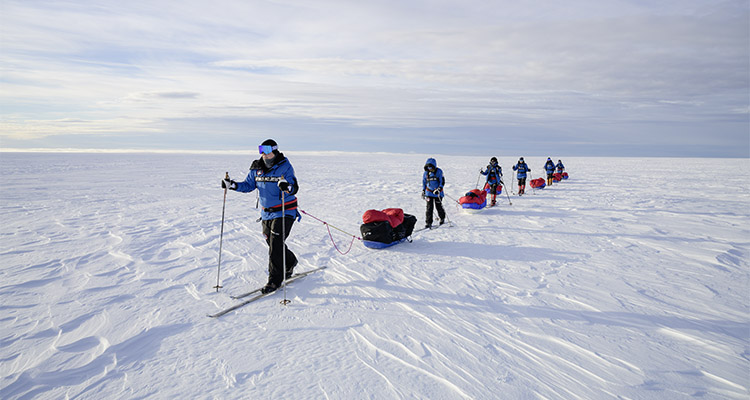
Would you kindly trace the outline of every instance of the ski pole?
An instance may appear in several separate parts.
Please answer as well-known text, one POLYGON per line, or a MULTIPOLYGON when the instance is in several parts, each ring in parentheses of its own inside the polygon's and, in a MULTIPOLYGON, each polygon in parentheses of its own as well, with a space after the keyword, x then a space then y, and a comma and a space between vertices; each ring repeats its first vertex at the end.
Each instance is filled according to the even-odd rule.
POLYGON ((477 181, 475 185, 475 189, 479 188, 478 187, 478 185, 482 175, 481 172, 482 171, 480 171, 477 181))
MULTIPOLYGON (((512 205, 512 203, 510 199, 509 195, 507 191, 507 186, 506 189, 506 195, 508 199, 509 203, 509 205, 512 205)), ((502 179, 500 179, 500 181, 503 185, 504 187, 505 185, 502 179)))
MULTIPOLYGON (((282 247, 283 255, 282 253, 283 271, 283 282, 282 280, 284 298, 281 302, 281 304, 286 305, 292 301, 287 300, 286 293, 286 252, 285 238, 286 240, 285 227, 285 191, 281 189, 282 201, 282 215, 281 219, 282 225, 282 247)), ((284 178, 282 175, 282 179, 284 178)))
MULTIPOLYGON (((453 226, 453 223, 448 216, 447 211, 446 213, 444 208, 445 216, 445 218, 448 222, 451 227, 453 226)), ((442 206, 442 200, 438 198, 435 199, 441 203, 442 206)))
POLYGON ((438 206, 442 207, 446 217, 447 217, 447 213, 445 213, 445 208, 443 207, 442 200, 440 197, 435 197, 434 199, 436 211, 438 212, 438 217, 439 215, 439 211, 437 211, 438 206))
MULTIPOLYGON (((228 189, 225 184, 223 199, 222 214, 220 236, 220 245, 218 261, 217 282, 215 288, 217 292, 223 287, 220 284, 220 278, 221 260, 223 241, 223 234, 225 215, 225 209, 227 190, 228 189)), ((230 178, 227 171, 225 175, 225 179, 227 182, 230 178)))

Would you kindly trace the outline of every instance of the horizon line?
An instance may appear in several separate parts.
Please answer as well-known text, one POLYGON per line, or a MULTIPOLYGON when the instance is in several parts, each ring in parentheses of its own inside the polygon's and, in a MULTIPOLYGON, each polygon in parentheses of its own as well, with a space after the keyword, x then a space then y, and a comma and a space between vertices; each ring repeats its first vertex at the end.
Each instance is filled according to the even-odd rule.
MULTIPOLYGON (((16 148, 0 147, 0 153, 18 153, 83 154, 184 154, 209 155, 255 153, 255 148, 242 149, 208 150, 174 149, 137 149, 127 148, 121 149, 71 148, 16 148)), ((287 150, 286 153, 298 155, 320 155, 343 154, 417 155, 430 156, 470 156, 453 154, 406 152, 360 151, 328 150, 287 150)), ((665 158, 688 159, 692 158, 701 159, 750 159, 750 155, 744 157, 726 156, 682 156, 666 155, 662 156, 656 155, 643 156, 635 155, 558 155, 551 158, 564 158, 568 157, 587 158, 665 158)), ((550 157, 548 155, 525 154, 521 157, 550 157)), ((498 154, 502 157, 519 157, 516 155, 498 154)))

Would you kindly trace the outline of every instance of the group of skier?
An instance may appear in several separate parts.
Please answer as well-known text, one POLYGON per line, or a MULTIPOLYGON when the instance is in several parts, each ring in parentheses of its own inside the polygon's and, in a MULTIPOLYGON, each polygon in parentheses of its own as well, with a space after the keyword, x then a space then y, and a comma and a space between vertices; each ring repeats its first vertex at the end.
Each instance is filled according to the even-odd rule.
MULTIPOLYGON (((238 183, 227 176, 221 183, 222 189, 248 193, 258 189, 258 198, 261 208, 262 231, 269 249, 268 280, 261 290, 262 293, 270 293, 279 288, 285 279, 291 277, 298 262, 294 253, 288 249, 285 243, 295 221, 301 218, 297 208, 296 194, 299 189, 299 184, 290 161, 278 150, 278 145, 273 139, 268 139, 259 146, 260 157, 252 163, 247 177, 238 183)), ((430 158, 425 162, 422 184, 422 197, 426 202, 426 211, 425 228, 431 228, 433 223, 433 213, 437 211, 440 226, 444 224, 446 216, 442 203, 444 195, 445 177, 434 158, 430 158)), ((496 157, 492 157, 487 167, 480 169, 480 173, 486 177, 486 188, 492 196, 491 205, 495 206, 497 190, 502 181, 502 170, 496 157)), ((522 156, 513 168, 517 173, 520 195, 524 194, 527 173, 531 171, 522 156)), ((545 166, 550 185, 554 171, 563 172, 565 167, 560 160, 556 166, 549 157, 545 166)))
MULTIPOLYGON (((512 167, 514 171, 517 171, 517 177, 519 189, 519 196, 524 194, 526 185, 527 173, 531 172, 531 168, 526 164, 523 157, 520 157, 516 165, 512 167)), ((549 157, 544 167, 547 174, 548 185, 552 185, 553 181, 553 176, 556 170, 560 173, 564 172, 565 168, 561 160, 560 159, 556 165, 549 157)))
MULTIPOLYGON (((442 205, 443 189, 445 182, 445 178, 441 169, 437 167, 437 161, 433 158, 429 158, 425 163, 422 186, 422 198, 427 201, 426 210, 426 221, 425 228, 431 228, 433 220, 433 209, 437 210, 440 226, 445 222, 445 212, 442 205)), ((486 180, 484 188, 491 195, 490 206, 496 205, 496 198, 499 185, 504 184, 502 169, 496 157, 492 157, 486 168, 479 169, 480 174, 486 176, 486 180)), ((519 189, 519 197, 525 193, 527 174, 531 172, 531 168, 525 163, 524 158, 520 157, 516 165, 511 168, 517 172, 517 177, 519 189)), ((563 173, 566 168, 560 159, 556 165, 549 157, 544 167, 547 174, 547 184, 552 185, 554 172, 563 173)))

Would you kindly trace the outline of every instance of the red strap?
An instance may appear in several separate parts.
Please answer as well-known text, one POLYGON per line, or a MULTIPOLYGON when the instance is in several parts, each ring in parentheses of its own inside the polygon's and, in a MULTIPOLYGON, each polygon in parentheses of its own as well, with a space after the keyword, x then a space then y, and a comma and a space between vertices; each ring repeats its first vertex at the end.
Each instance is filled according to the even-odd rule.
MULTIPOLYGON (((293 210, 297 208, 297 199, 294 199, 284 204, 284 210, 293 210)), ((277 212, 282 211, 282 205, 281 204, 272 207, 264 208, 264 211, 269 212, 277 212)))

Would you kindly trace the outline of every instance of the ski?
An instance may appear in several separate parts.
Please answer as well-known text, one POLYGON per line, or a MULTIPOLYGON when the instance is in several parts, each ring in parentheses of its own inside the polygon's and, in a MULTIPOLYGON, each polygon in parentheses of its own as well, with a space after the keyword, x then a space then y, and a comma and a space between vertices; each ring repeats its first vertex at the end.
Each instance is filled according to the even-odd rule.
POLYGON ((257 288, 249 292, 238 295, 234 295, 230 296, 230 298, 236 300, 236 299, 240 299, 259 292, 261 291, 261 288, 257 288))
MULTIPOLYGON (((217 318, 244 306, 250 303, 260 299, 271 295, 284 289, 281 287, 275 291, 263 294, 264 293, 260 293, 260 289, 255 290, 239 296, 235 298, 247 297, 255 293, 259 293, 258 294, 242 302, 225 309, 213 314, 208 314, 208 317, 217 318)), ((296 280, 315 272, 325 269, 327 267, 320 267, 315 269, 301 273, 295 274, 291 278, 286 279, 285 284, 288 284, 296 280)))
MULTIPOLYGON (((241 299, 250 295, 258 293, 261 291, 262 287, 239 295, 233 295, 229 297, 232 299, 241 299)), ((301 273, 296 273, 291 276, 287 281, 287 282, 291 282, 293 280, 302 276, 308 275, 308 274, 319 270, 324 268, 326 267, 322 267, 320 268, 309 271, 308 271, 301 273)))
POLYGON ((450 221, 441 225, 435 225, 428 228, 427 227, 423 228, 413 231, 412 235, 414 235, 422 232, 427 231, 435 230, 443 226, 448 227, 452 227, 453 223, 450 221))

